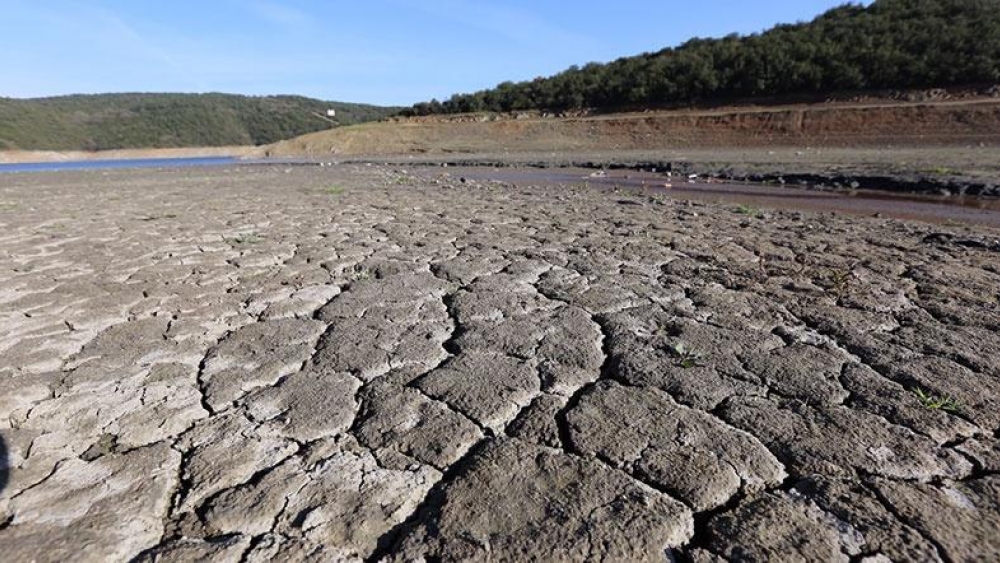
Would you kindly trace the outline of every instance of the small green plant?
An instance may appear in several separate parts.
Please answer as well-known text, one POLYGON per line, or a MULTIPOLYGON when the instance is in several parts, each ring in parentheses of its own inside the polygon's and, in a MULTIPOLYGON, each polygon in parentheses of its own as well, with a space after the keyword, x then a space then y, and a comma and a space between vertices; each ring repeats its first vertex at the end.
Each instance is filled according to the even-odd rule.
POLYGON ((405 173, 398 173, 391 177, 390 184, 399 186, 403 186, 410 185, 413 181, 411 177, 405 173))
POLYGON ((756 218, 760 218, 763 216, 762 212, 758 209, 752 206, 742 204, 737 207, 736 212, 739 214, 748 216, 756 218))
POLYGON ((338 196, 344 193, 344 189, 339 186, 330 186, 325 189, 324 192, 329 195, 334 196, 338 196))
POLYGON ((930 174, 937 175, 953 175, 957 172, 953 169, 946 167, 940 166, 925 170, 925 172, 930 174))
POLYGON ((848 269, 835 269, 827 272, 826 276, 830 283, 830 290, 839 303, 845 297, 850 294, 853 284, 854 276, 852 271, 848 269))
POLYGON ((254 233, 244 233, 225 240, 232 245, 250 245, 259 243, 263 241, 263 237, 254 233))
POLYGON ((684 369, 689 369, 703 365, 704 356, 696 351, 689 348, 682 342, 674 344, 670 349, 676 359, 678 366, 684 369))
POLYGON ((957 399, 950 396, 941 396, 935 395, 919 387, 913 390, 914 393, 924 407, 931 410, 939 410, 951 413, 959 413, 961 410, 961 406, 957 399))
POLYGON ((372 272, 368 269, 364 267, 359 265, 352 266, 351 277, 353 281, 363 281, 371 279, 373 277, 372 272))

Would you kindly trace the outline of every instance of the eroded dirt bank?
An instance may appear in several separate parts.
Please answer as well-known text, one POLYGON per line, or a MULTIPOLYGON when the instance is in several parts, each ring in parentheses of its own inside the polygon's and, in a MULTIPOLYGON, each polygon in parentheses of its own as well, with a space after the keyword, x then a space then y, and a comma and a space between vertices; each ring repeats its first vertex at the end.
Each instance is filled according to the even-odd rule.
POLYGON ((990 98, 957 102, 854 104, 827 104, 654 111, 644 113, 593 115, 580 117, 544 118, 532 113, 496 121, 489 113, 357 125, 309 134, 265 148, 271 156, 344 156, 386 154, 410 154, 419 155, 501 153, 572 153, 600 151, 655 151, 706 148, 815 147, 833 148, 997 145, 1000 141, 1000 99, 990 98))
POLYGON ((534 186, 423 177, 379 166, 267 167, 10 175, 0 179, 0 438, 7 457, 0 499, 0 545, 9 560, 80 561, 530 559, 662 561, 666 552, 687 562, 754 559, 986 561, 1000 559, 1000 266, 996 230, 793 212, 770 212, 765 220, 737 208, 564 185, 534 186))

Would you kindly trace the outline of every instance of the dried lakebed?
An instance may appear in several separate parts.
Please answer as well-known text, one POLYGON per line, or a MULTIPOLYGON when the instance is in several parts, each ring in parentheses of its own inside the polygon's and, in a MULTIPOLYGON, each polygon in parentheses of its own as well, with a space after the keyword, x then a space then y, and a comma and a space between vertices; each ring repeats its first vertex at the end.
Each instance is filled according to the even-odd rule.
POLYGON ((617 560, 622 561, 997 561, 1000 555, 1000 251, 997 230, 780 211, 761 216, 742 208, 621 194, 577 186, 522 186, 422 177, 376 167, 267 167, 10 175, 0 179, 0 552, 9 561, 617 560))

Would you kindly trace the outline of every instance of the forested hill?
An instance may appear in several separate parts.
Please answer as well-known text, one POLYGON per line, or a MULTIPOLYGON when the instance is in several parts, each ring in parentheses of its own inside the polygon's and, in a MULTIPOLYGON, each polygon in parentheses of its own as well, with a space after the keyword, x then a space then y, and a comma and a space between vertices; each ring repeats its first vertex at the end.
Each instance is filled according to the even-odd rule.
POLYGON ((878 0, 868 7, 848 4, 825 13, 809 23, 781 25, 763 33, 747 36, 731 35, 721 39, 694 39, 678 47, 621 59, 608 63, 573 67, 553 77, 518 83, 506 82, 493 89, 415 105, 407 113, 418 115, 462 112, 543 109, 657 107, 755 97, 816 96, 839 92, 992 84, 1000 83, 1000 0, 878 0))
POLYGON ((252 97, 224 94, 101 94, 32 99, 16 99, 0 98, 0 149, 73 150, 98 150, 128 148, 153 148, 198 146, 261 145, 332 127, 332 123, 324 119, 327 109, 335 109, 337 124, 348 124, 376 120, 399 111, 395 108, 324 101, 294 96, 252 97))

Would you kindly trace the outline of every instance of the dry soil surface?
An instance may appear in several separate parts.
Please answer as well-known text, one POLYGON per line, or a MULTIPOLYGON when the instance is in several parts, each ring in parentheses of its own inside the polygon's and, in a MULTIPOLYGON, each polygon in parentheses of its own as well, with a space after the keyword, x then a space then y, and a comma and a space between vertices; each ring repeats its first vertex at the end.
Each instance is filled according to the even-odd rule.
POLYGON ((23 174, 0 177, 0 558, 9 561, 607 560, 612 561, 1000 561, 1000 253, 997 230, 782 211, 759 216, 731 206, 616 193, 580 186, 526 186, 422 177, 378 166, 362 167, 275 167, 23 174))

